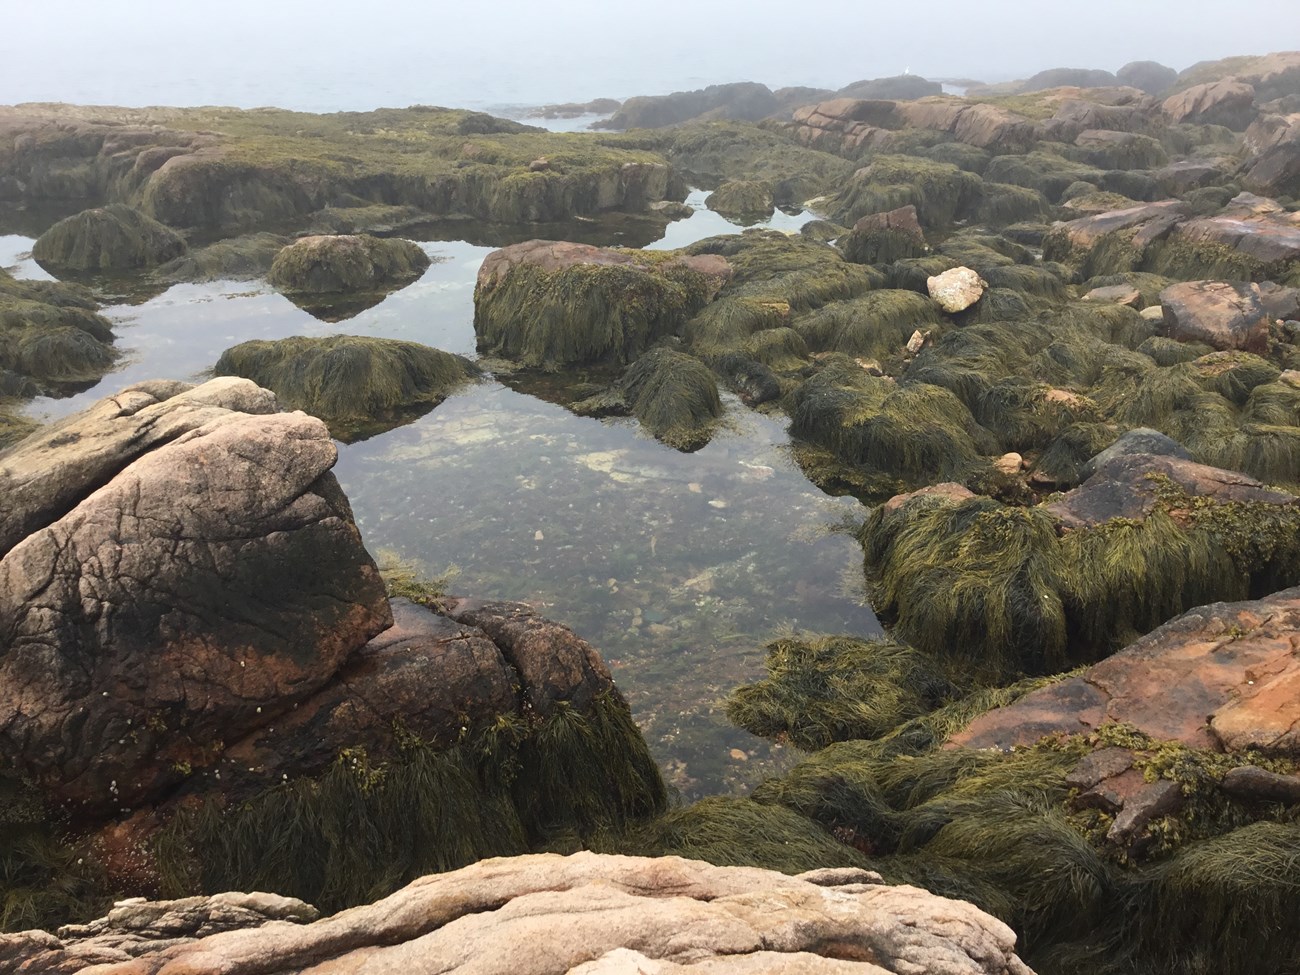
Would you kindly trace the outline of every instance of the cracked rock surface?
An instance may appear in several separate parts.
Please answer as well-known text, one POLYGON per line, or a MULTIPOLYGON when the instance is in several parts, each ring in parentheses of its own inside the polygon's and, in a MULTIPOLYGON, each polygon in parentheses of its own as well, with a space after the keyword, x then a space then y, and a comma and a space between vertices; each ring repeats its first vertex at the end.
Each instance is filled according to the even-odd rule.
POLYGON ((222 379, 192 389, 174 384, 144 384, 107 399, 0 456, 0 747, 77 815, 98 816, 153 799, 179 779, 178 767, 203 767, 221 745, 271 720, 327 683, 349 655, 392 621, 377 569, 362 544, 346 499, 331 472, 337 452, 323 423, 302 413, 276 414, 274 396, 246 381, 222 379))
POLYGON ((94 975, 151 975, 210 972, 228 975, 388 975, 507 973, 514 975, 640 975, 676 973, 853 973, 857 975, 1033 975, 1016 954, 1012 929, 971 905, 907 886, 889 887, 864 870, 820 871, 797 878, 755 868, 721 867, 675 857, 642 858, 580 853, 568 857, 546 854, 483 861, 454 872, 424 877, 382 900, 308 923, 310 907, 265 895, 228 895, 169 904, 120 907, 106 919, 52 936, 34 932, 0 938, 0 961, 17 959, 17 970, 72 971, 68 958, 99 962, 94 975), (192 923, 171 923, 172 917, 229 916, 238 908, 250 913, 242 927, 209 935, 192 923), (153 950, 139 940, 141 932, 157 932, 153 950))

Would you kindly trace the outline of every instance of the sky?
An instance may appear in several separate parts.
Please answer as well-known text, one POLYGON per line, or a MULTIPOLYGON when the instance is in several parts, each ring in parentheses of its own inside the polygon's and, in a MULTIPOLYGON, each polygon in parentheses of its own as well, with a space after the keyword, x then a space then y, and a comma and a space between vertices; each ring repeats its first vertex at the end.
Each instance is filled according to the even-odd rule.
POLYGON ((1295 0, 1236 0, 1230 4, 1185 0, 1091 0, 1086 4, 990 0, 975 2, 880 3, 867 0, 740 1, 666 0, 632 4, 609 0, 349 0, 0 0, 0 104, 37 100, 126 105, 181 104, 274 105, 320 111, 421 103, 473 107, 512 103, 529 104, 658 93, 736 80, 837 87, 858 79, 903 73, 1000 81, 1058 66, 1115 69, 1132 60, 1153 59, 1181 70, 1197 61, 1239 54, 1300 49, 1300 17, 1295 0))

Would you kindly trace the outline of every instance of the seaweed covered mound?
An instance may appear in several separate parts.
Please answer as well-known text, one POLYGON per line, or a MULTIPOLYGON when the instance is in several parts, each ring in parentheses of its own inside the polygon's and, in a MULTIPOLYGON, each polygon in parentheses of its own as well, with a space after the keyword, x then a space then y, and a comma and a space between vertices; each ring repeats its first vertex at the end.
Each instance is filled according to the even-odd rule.
POLYGON ((475 290, 475 327, 480 351, 548 369, 584 363, 628 364, 660 339, 678 333, 687 320, 711 301, 732 273, 727 261, 716 256, 617 250, 563 242, 533 240, 489 253, 480 269, 475 290))
POLYGON ((703 447, 709 440, 723 411, 716 380, 708 367, 694 357, 666 348, 656 348, 648 352, 629 367, 613 389, 574 405, 575 412, 593 415, 614 415, 630 413, 638 419, 646 430, 663 443, 683 451, 692 451, 703 447))
POLYGON ((112 344, 114 337, 110 323, 95 311, 96 304, 87 290, 67 283, 18 280, 0 269, 0 401, 61 392, 82 383, 98 380, 118 358, 112 344))
POLYGON ((733 180, 724 183, 706 198, 706 207, 728 218, 742 223, 755 222, 771 217, 774 205, 772 186, 761 180, 733 180))
POLYGON ((458 387, 478 374, 478 369, 466 358, 419 344, 383 338, 341 335, 321 338, 299 336, 278 340, 252 340, 225 350, 213 369, 217 376, 241 376, 275 392, 281 403, 292 409, 301 409, 326 421, 333 435, 346 441, 386 429, 432 409, 458 387))
POLYGON ((309 236, 298 240, 279 251, 271 266, 269 280, 277 288, 285 292, 312 295, 358 292, 386 291, 406 284, 419 277, 430 264, 430 259, 418 245, 406 240, 377 238, 369 235, 309 236))
POLYGON ((751 730, 813 751, 802 763, 743 798, 720 797, 668 814, 634 833, 626 848, 642 854, 683 853, 720 864, 750 864, 795 872, 816 865, 854 866, 972 902, 1015 927, 1026 963, 1043 972, 1225 971, 1243 975, 1286 970, 1296 961, 1290 932, 1300 917, 1290 891, 1300 827, 1300 753, 1295 738, 1296 631, 1300 590, 1290 589, 1259 601, 1200 606, 1087 671, 996 686, 893 639, 788 637, 769 646, 768 678, 734 692, 727 704, 729 715, 751 730))
POLYGON ((120 204, 87 210, 58 222, 37 239, 32 250, 33 256, 45 269, 53 271, 114 271, 156 266, 178 257, 187 250, 184 238, 165 225, 133 208, 120 204))

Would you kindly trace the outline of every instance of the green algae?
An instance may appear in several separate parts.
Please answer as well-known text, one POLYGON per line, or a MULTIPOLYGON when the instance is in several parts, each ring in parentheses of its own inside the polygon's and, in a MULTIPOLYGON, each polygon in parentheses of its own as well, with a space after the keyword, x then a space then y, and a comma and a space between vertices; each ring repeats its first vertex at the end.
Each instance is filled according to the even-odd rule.
POLYGON ((252 340, 226 350, 213 368, 216 375, 239 375, 275 392, 284 407, 303 410, 324 419, 335 436, 348 441, 405 421, 432 408, 479 373, 476 367, 463 357, 418 344, 388 339, 342 335, 322 338, 298 336, 279 340, 252 340))

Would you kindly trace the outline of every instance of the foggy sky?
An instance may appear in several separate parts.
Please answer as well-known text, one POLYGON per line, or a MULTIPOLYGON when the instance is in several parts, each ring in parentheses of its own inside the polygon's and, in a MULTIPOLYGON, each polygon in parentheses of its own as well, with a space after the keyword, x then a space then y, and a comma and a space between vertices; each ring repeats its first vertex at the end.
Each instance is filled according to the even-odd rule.
POLYGON ((0 103, 41 100, 120 104, 181 104, 278 105, 318 110, 424 103, 458 105, 537 103, 663 92, 735 80, 837 87, 857 79, 903 73, 1004 81, 1054 66, 1116 68, 1131 60, 1154 59, 1179 69, 1203 59, 1300 48, 1300 17, 1295 0, 1245 0, 1212 4, 1198 0, 1092 0, 1086 3, 1014 0, 882 4, 863 0, 755 0, 721 3, 704 0, 655 0, 632 4, 609 0, 441 0, 39 0, 0 0, 0 103))

